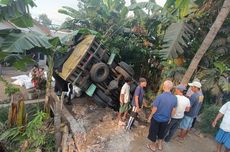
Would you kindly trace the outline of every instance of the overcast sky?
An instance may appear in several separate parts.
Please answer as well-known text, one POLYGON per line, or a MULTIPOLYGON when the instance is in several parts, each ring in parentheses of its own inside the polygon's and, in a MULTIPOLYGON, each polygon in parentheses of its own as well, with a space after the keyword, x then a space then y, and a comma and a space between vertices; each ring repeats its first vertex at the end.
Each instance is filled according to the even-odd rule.
MULTIPOLYGON (((53 24, 57 24, 59 25, 63 22, 67 16, 63 15, 59 13, 58 14, 58 9, 59 9, 63 6, 69 6, 74 8, 78 8, 77 7, 78 0, 35 0, 37 7, 32 8, 30 11, 33 17, 38 17, 39 14, 43 14, 43 13, 47 14, 48 18, 50 18, 51 19, 53 24)), ((159 5, 163 6, 166 0, 156 0, 156 1, 159 5)), ((129 5, 130 4, 130 0, 126 0, 127 4, 125 5, 129 5)), ((137 0, 137 2, 145 1, 149 1, 147 0, 137 0)))

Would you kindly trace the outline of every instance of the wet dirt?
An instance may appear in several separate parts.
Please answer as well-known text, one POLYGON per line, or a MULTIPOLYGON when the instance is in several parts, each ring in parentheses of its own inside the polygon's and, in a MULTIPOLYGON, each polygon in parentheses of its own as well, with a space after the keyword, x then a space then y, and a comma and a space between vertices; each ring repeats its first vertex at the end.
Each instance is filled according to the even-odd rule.
MULTIPOLYGON (((91 98, 87 97, 80 98, 73 99, 73 105, 68 107, 78 122, 82 123, 86 130, 86 140, 81 147, 81 151, 86 152, 151 152, 151 150, 146 147, 146 144, 150 142, 147 138, 148 133, 149 125, 143 121, 134 123, 136 127, 129 131, 125 131, 124 127, 118 126, 118 121, 116 116, 116 112, 111 109, 107 108, 101 108, 96 105, 91 98)), ((162 152, 211 152, 215 150, 215 143, 212 137, 208 136, 204 137, 192 131, 183 143, 181 143, 174 139, 169 143, 164 143, 162 152)), ((141 121, 145 118, 140 118, 141 121)))

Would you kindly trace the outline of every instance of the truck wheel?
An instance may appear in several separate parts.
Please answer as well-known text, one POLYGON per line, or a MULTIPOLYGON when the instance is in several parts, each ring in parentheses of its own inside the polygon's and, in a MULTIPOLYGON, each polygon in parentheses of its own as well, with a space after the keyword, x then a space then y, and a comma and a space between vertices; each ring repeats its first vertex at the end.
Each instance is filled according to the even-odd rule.
POLYGON ((107 105, 102 99, 101 101, 101 97, 100 99, 95 93, 93 96, 94 97, 92 97, 95 102, 99 107, 103 107, 103 108, 107 107, 107 105))
POLYGON ((109 107, 115 109, 117 107, 117 103, 115 102, 108 96, 102 91, 98 89, 96 92, 96 95, 105 102, 106 102, 109 107))
POLYGON ((118 66, 114 69, 126 79, 130 77, 131 77, 124 69, 119 66, 118 66))
POLYGON ((126 63, 122 61, 123 62, 120 62, 118 63, 121 68, 122 68, 132 76, 134 75, 134 71, 132 67, 126 63))
POLYGON ((91 79, 95 82, 99 82, 97 83, 104 81, 106 78, 107 80, 107 78, 109 74, 109 70, 108 66, 104 63, 97 63, 93 65, 90 71, 90 75, 91 79))

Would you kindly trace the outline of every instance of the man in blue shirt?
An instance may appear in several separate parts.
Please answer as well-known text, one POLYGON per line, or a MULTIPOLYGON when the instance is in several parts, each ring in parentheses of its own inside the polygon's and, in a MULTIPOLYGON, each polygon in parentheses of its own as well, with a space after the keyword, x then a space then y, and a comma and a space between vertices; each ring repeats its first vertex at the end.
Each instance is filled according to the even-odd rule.
POLYGON ((194 118, 196 118, 201 108, 203 101, 204 97, 201 91, 200 92, 201 87, 201 83, 196 81, 193 82, 188 84, 190 86, 193 93, 190 98, 190 103, 191 107, 189 112, 185 112, 185 115, 180 124, 180 126, 179 128, 181 129, 180 134, 178 139, 179 141, 183 141, 189 130, 192 126, 192 125, 194 118))
POLYGON ((143 87, 144 89, 147 85, 147 82, 145 78, 140 78, 139 80, 139 84, 136 88, 132 99, 132 112, 126 127, 126 129, 131 129, 131 127, 135 120, 138 114, 139 113, 143 103, 144 93, 145 93, 143 87))
POLYGON ((162 143, 164 136, 165 138, 166 130, 167 128, 172 116, 175 114, 177 103, 177 98, 171 93, 172 87, 173 89, 173 84, 171 81, 167 80, 166 80, 163 85, 163 88, 164 92, 158 96, 157 96, 155 100, 152 104, 152 111, 150 115, 148 120, 150 121, 151 119, 151 123, 150 125, 148 139, 152 141, 152 143, 147 145, 147 147, 153 151, 156 151, 156 140, 160 140, 158 142, 158 149, 161 150, 162 150, 162 143))

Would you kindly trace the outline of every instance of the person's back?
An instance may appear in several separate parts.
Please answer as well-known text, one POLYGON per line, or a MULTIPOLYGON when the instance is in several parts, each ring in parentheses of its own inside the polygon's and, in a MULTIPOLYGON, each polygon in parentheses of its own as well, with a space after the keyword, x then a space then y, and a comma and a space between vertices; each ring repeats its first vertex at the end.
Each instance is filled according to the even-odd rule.
POLYGON ((174 108, 176 104, 177 106, 177 98, 170 92, 165 92, 160 95, 159 95, 155 101, 157 103, 153 103, 153 105, 157 106, 157 110, 155 114, 153 115, 154 119, 160 122, 164 122, 168 121, 171 117, 171 113, 173 108, 174 108))
POLYGON ((191 95, 193 96, 190 97, 190 101, 191 107, 190 111, 185 113, 186 116, 189 116, 193 118, 197 117, 198 114, 201 108, 203 101, 203 95, 199 92, 197 92, 191 95))
POLYGON ((184 117, 184 113, 185 113, 187 107, 190 107, 190 100, 186 97, 183 95, 176 95, 177 101, 176 113, 173 117, 172 115, 172 118, 179 119, 183 118, 184 117))

